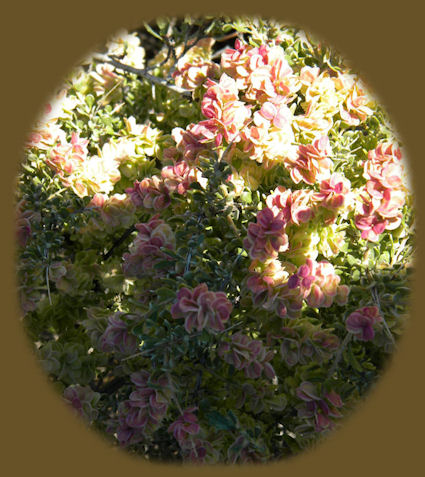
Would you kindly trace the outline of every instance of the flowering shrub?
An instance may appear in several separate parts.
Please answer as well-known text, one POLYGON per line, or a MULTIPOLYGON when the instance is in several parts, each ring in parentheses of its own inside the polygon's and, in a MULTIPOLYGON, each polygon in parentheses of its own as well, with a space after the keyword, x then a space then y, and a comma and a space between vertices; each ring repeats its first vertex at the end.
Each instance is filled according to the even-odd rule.
POLYGON ((77 414, 120 446, 147 459, 201 464, 267 462, 296 454, 339 425, 380 375, 405 326, 414 248, 413 198, 405 168, 404 151, 384 111, 338 54, 297 29, 268 20, 219 18, 162 19, 132 32, 120 32, 75 68, 30 131, 18 177, 16 219, 18 280, 23 322, 43 368, 77 414))

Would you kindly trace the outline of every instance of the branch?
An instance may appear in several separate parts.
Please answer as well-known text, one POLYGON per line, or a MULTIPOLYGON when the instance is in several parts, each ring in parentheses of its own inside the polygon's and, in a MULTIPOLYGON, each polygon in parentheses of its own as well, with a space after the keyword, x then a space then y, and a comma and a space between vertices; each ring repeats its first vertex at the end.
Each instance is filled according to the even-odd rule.
POLYGON ((337 352, 333 363, 328 373, 328 378, 329 378, 333 375, 342 356, 342 354, 347 345, 351 339, 353 334, 349 333, 348 332, 340 346, 340 347, 337 352))
POLYGON ((116 248, 120 245, 130 236, 132 232, 136 230, 135 226, 133 225, 124 232, 113 244, 111 248, 107 253, 103 255, 103 259, 106 260, 111 256, 115 248, 116 248))
POLYGON ((147 69, 139 69, 122 63, 116 59, 109 56, 100 55, 96 55, 92 58, 96 61, 105 63, 110 64, 116 68, 136 75, 147 80, 153 84, 157 84, 165 87, 188 98, 192 98, 192 92, 169 83, 166 79, 154 76, 149 73, 147 69))
POLYGON ((396 345, 395 340, 389 327, 386 321, 383 313, 381 309, 379 297, 378 293, 375 287, 371 287, 373 288, 371 290, 373 299, 378 309, 380 316, 382 317, 384 329, 391 342, 394 347, 396 345))

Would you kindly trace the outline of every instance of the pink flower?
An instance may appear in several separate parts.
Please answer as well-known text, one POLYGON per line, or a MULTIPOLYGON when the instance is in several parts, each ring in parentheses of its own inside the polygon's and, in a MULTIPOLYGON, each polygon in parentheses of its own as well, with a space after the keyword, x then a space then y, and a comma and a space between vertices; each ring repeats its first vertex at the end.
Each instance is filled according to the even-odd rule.
POLYGON ((98 412, 96 408, 96 405, 100 398, 100 394, 92 391, 90 387, 76 384, 77 385, 71 385, 66 388, 63 393, 63 397, 65 401, 72 406, 77 415, 91 421, 97 418, 98 412))
POLYGON ((322 136, 314 140, 312 144, 306 145, 300 145, 298 148, 298 155, 296 159, 287 158, 286 165, 289 169, 292 180, 297 184, 301 181, 303 181, 313 186, 317 180, 328 178, 330 175, 330 169, 332 165, 332 161, 329 158, 332 152, 330 146, 328 136, 322 136))
POLYGON ((171 397, 171 391, 170 382, 165 375, 154 378, 146 371, 140 371, 131 374, 130 379, 136 385, 136 389, 131 392, 129 399, 119 403, 117 423, 112 423, 109 430, 117 433, 117 438, 121 445, 127 446, 133 444, 143 441, 157 429, 166 415, 171 397))
POLYGON ((175 246, 175 239, 174 234, 171 229, 163 220, 159 219, 159 215, 154 215, 147 223, 137 224, 134 227, 138 230, 138 234, 130 248, 130 252, 123 255, 124 262, 123 265, 123 271, 126 276, 131 276, 141 278, 152 271, 154 265, 160 260, 165 260, 169 258, 161 249, 164 247, 172 250, 175 246))
POLYGON ((368 156, 369 160, 377 162, 387 163, 391 162, 396 163, 401 160, 402 155, 399 147, 394 144, 382 142, 383 143, 378 144, 376 148, 368 152, 368 156))
POLYGON ((209 291, 206 284, 202 283, 192 290, 185 287, 181 288, 177 294, 177 300, 171 308, 171 314, 174 319, 185 318, 185 330, 189 333, 194 329, 200 331, 205 328, 221 331, 224 329, 224 323, 229 319, 232 308, 232 304, 227 298, 226 294, 222 292, 215 292, 209 291))
POLYGON ((361 341, 371 341, 374 337, 374 331, 373 327, 376 323, 384 321, 382 317, 379 313, 379 309, 375 306, 366 306, 355 311, 349 315, 346 321, 346 330, 353 333, 356 338, 361 341))
POLYGON ((139 341, 136 336, 129 333, 129 325, 119 318, 124 314, 121 312, 117 312, 108 319, 108 325, 100 340, 101 351, 108 352, 115 351, 126 355, 130 355, 136 352, 138 348, 139 341))
POLYGON ((172 131, 172 136, 176 144, 176 148, 169 148, 164 150, 164 156, 176 160, 182 158, 190 163, 196 162, 201 153, 207 150, 205 143, 209 141, 213 141, 214 137, 210 132, 208 128, 202 125, 202 121, 197 124, 192 123, 187 126, 185 131, 181 128, 174 128, 172 131))
POLYGON ((267 351, 259 340, 252 340, 247 336, 240 333, 235 333, 231 339, 231 343, 222 343, 218 350, 218 355, 228 363, 233 365, 237 370, 244 370, 246 377, 254 379, 259 378, 263 372, 269 379, 273 379, 275 375, 275 371, 269 362, 274 356, 273 351, 267 351))
POLYGON ((201 111, 208 121, 202 123, 210 132, 213 136, 217 136, 216 145, 219 146, 223 138, 228 142, 239 140, 239 132, 251 115, 250 108, 239 100, 237 87, 235 81, 224 73, 220 79, 219 84, 209 79, 207 82, 207 90, 203 97, 201 105, 201 111))
POLYGON ((102 229, 104 225, 108 228, 114 229, 121 226, 126 227, 130 226, 135 208, 134 204, 130 197, 123 194, 115 194, 108 197, 108 196, 104 194, 96 193, 87 206, 98 211, 101 219, 100 224, 95 217, 92 222, 97 229, 102 229))
POLYGON ((198 180, 200 177, 200 172, 198 169, 189 167, 188 163, 183 160, 178 162, 171 166, 167 166, 163 167, 161 174, 165 187, 171 192, 176 192, 181 195, 185 194, 189 188, 191 183, 198 180))
POLYGON ((204 38, 196 43, 193 47, 189 49, 187 53, 177 61, 176 69, 172 75, 175 80, 176 85, 188 90, 193 90, 199 86, 208 78, 213 78, 219 73, 219 69, 218 65, 209 59, 211 52, 211 48, 214 42, 213 38, 204 38))
POLYGON ((165 184, 163 179, 156 176, 144 179, 140 182, 135 180, 133 188, 127 188, 125 192, 128 194, 136 207, 143 207, 147 209, 152 209, 156 211, 166 208, 170 205, 171 201, 169 195, 169 190, 165 184))
POLYGON ((71 143, 61 143, 57 145, 51 150, 50 155, 46 160, 47 164, 61 176, 65 174, 69 175, 83 163, 87 159, 88 153, 87 145, 89 141, 81 139, 78 134, 74 132, 71 138, 71 143))
POLYGON ((345 285, 339 285, 340 281, 340 277, 336 274, 333 266, 325 260, 318 262, 308 258, 305 264, 300 266, 296 274, 292 275, 288 281, 288 287, 295 290, 306 302, 309 306, 317 308, 331 306, 334 301, 341 305, 346 303, 349 291, 349 288, 345 285))
POLYGON ((285 232, 285 222, 283 212, 273 210, 270 208, 266 208, 257 213, 257 222, 248 224, 248 234, 243 243, 245 248, 249 251, 251 258, 264 261, 268 258, 273 258, 277 257, 278 253, 284 251, 288 248, 288 238, 285 232))
POLYGON ((313 199, 319 201, 321 206, 331 209, 335 209, 343 207, 346 201, 347 194, 350 192, 350 181, 341 174, 337 173, 334 173, 327 179, 322 180, 320 187, 320 192, 314 194, 313 199))
POLYGON ((168 427, 168 432, 173 433, 174 438, 180 443, 185 441, 189 436, 196 435, 200 430, 200 428, 197 417, 194 413, 197 409, 196 407, 192 407, 184 410, 182 415, 168 427))
POLYGON ((262 104, 261 109, 253 114, 254 122, 256 126, 264 126, 268 128, 272 125, 275 127, 280 129, 286 127, 291 124, 292 115, 288 107, 281 101, 285 98, 279 96, 275 98, 262 104))
POLYGON ((340 116, 346 123, 352 126, 356 126, 363 122, 373 113, 372 109, 368 106, 371 102, 370 98, 365 93, 355 82, 349 92, 348 96, 345 101, 345 105, 340 105, 340 116))
POLYGON ((312 419, 312 424, 314 425, 316 432, 321 432, 332 429, 334 426, 334 421, 330 418, 341 418, 342 416, 338 409, 342 407, 343 403, 339 395, 333 390, 323 393, 319 393, 317 386, 310 382, 304 380, 296 390, 296 396, 304 402, 297 407, 299 417, 307 419, 312 419))

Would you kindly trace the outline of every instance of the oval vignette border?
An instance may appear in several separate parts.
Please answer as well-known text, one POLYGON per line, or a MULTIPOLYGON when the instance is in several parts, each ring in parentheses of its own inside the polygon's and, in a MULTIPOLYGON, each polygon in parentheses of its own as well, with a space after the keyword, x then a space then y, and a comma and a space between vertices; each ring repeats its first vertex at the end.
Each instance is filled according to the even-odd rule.
MULTIPOLYGON (((421 15, 413 1, 405 0, 401 10, 376 2, 361 0, 344 4, 328 0, 320 2, 309 0, 287 4, 264 0, 260 3, 236 1, 232 3, 216 0, 211 7, 187 0, 177 3, 168 0, 156 3, 125 0, 118 3, 74 0, 68 4, 48 1, 26 6, 23 1, 10 4, 9 18, 5 15, 2 43, 4 50, 2 69, 3 128, 7 150, 3 160, 2 210, 6 231, 2 236, 2 258, 6 271, 2 274, 3 312, 5 327, 2 343, 2 407, 5 417, 2 467, 10 471, 5 475, 82 476, 93 474, 104 476, 145 472, 149 475, 199 477, 214 475, 251 477, 260 470, 254 466, 232 467, 186 467, 146 464, 112 448, 70 413, 50 386, 34 358, 18 318, 14 273, 13 192, 20 145, 43 102, 56 87, 74 63, 100 41, 118 29, 135 27, 143 21, 163 15, 222 13, 261 16, 295 24, 323 39, 342 53, 358 71, 387 110, 406 149, 420 223, 417 241, 416 270, 420 270, 423 258, 420 226, 423 219, 423 194, 419 178, 425 175, 424 164, 420 164, 421 114, 425 105, 420 93, 414 96, 421 83, 424 67, 419 65, 421 57, 415 45, 420 47, 421 15)), ((424 285, 423 278, 416 271, 410 321, 394 358, 376 387, 343 426, 315 448, 289 460, 263 466, 270 476, 293 471, 298 476, 311 475, 333 477, 343 473, 345 477, 357 475, 361 472, 371 475, 376 471, 389 477, 421 464, 421 443, 423 439, 424 410, 421 399, 425 387, 417 375, 423 361, 420 340, 425 334, 419 306, 419 297, 424 285)))

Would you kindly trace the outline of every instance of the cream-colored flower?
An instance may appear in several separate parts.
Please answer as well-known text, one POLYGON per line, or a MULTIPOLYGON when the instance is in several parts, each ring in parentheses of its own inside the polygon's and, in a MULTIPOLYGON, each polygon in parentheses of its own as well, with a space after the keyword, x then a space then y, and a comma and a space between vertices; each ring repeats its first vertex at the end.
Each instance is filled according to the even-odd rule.
POLYGON ((136 145, 134 140, 126 137, 121 137, 116 141, 110 141, 104 144, 102 148, 102 156, 106 161, 114 160, 120 163, 128 161, 137 156, 136 151, 136 145))
POLYGON ((108 54, 122 57, 121 61, 126 64, 140 69, 144 68, 145 62, 145 52, 144 48, 140 46, 140 40, 135 33, 129 33, 125 30, 120 30, 107 42, 106 46, 108 50, 108 54))
POLYGON ((323 228, 319 232, 320 241, 317 244, 317 248, 320 253, 325 257, 329 259, 339 254, 345 242, 345 233, 343 230, 339 230, 338 224, 332 224, 328 226, 323 228))
POLYGON ((150 125, 142 124, 137 124, 135 118, 131 116, 132 117, 127 118, 123 118, 126 125, 126 129, 129 135, 136 138, 137 152, 140 152, 138 147, 142 148, 144 153, 148 156, 152 156, 156 157, 159 152, 160 147, 159 145, 159 141, 162 135, 162 131, 156 128, 152 128, 150 125))
POLYGON ((115 184, 121 177, 118 167, 118 163, 110 157, 91 156, 89 159, 83 162, 80 169, 70 176, 71 185, 75 193, 81 197, 98 193, 104 193, 108 194, 112 191, 115 184))

